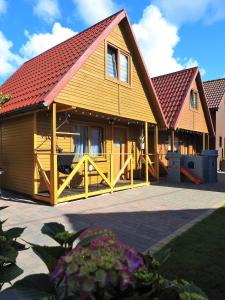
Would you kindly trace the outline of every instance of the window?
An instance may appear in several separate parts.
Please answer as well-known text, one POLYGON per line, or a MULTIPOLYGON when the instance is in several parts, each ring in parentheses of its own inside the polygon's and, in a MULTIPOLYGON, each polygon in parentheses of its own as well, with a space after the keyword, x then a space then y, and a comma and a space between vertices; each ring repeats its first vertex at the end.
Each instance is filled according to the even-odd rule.
POLYGON ((79 159, 80 158, 86 153, 88 153, 88 128, 87 126, 77 125, 75 127, 75 133, 76 133, 80 134, 74 137, 74 145, 75 159, 79 159))
POLYGON ((198 107, 198 93, 192 90, 190 94, 190 100, 189 105, 190 109, 196 109, 197 111, 198 107))
POLYGON ((129 65, 130 63, 129 55, 126 54, 122 51, 110 45, 107 45, 107 75, 112 78, 120 81, 123 83, 129 83, 130 77, 129 75, 130 69, 129 65))
POLYGON ((117 49, 114 48, 110 46, 108 46, 107 53, 107 65, 108 75, 113 78, 118 78, 118 53, 117 49))
POLYGON ((92 156, 102 156, 104 151, 103 150, 103 128, 101 127, 94 127, 82 125, 76 125, 74 129, 76 134, 77 132, 79 135, 74 136, 74 150, 75 154, 74 158, 77 160, 81 158, 84 154, 89 154, 92 156), (90 140, 90 145, 88 142, 89 138, 90 140))
POLYGON ((120 79, 123 83, 124 82, 128 83, 129 79, 128 78, 128 56, 121 53, 120 56, 120 79))
POLYGON ((220 135, 219 140, 219 147, 222 147, 222 137, 220 135))
POLYGON ((91 140, 91 156, 98 156, 102 155, 103 151, 103 129, 100 127, 91 127, 90 142, 91 140))

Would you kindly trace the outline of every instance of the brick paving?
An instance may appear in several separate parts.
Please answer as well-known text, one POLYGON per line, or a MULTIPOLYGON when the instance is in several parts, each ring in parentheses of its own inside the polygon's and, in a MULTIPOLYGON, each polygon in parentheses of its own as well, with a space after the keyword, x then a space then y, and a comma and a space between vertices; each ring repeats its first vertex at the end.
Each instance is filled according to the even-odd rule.
MULTIPOLYGON (((118 235, 121 240, 133 246, 138 250, 143 251, 149 249, 153 251, 157 249, 170 239, 185 230, 206 215, 225 202, 225 174, 219 174, 219 183, 213 184, 205 184, 200 186, 196 186, 189 183, 184 183, 178 186, 173 185, 163 182, 146 187, 133 189, 72 202, 67 203, 52 207, 39 203, 35 202, 28 198, 3 191, 4 199, 0 199, 0 206, 5 205, 9 205, 8 209, 1 211, 0 216, 3 219, 8 218, 7 227, 16 226, 22 226, 26 227, 23 237, 26 241, 49 245, 55 242, 40 233, 40 229, 43 223, 55 221, 63 223, 68 230, 78 230, 90 226, 98 226, 111 229, 118 235)), ((25 270, 25 274, 36 272, 45 272, 46 270, 41 261, 29 250, 20 253, 18 261, 19 265, 25 270)))

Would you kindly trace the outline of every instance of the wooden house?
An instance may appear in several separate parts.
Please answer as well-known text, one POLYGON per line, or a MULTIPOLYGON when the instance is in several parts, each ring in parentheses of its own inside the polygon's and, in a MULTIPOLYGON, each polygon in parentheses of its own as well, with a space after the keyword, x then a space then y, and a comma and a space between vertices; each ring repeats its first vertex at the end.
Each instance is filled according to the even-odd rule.
POLYGON ((207 104, 200 73, 198 68, 194 67, 176 72, 152 78, 153 83, 167 123, 167 130, 160 130, 158 150, 161 167, 167 166, 166 155, 168 151, 177 151, 182 154, 193 155, 200 153, 209 146, 209 134, 214 135, 214 132, 209 110, 207 104))
POLYGON ((3 184, 4 188, 31 195, 36 199, 42 200, 54 205, 58 203, 149 184, 149 170, 157 179, 158 173, 157 151, 158 125, 165 126, 165 121, 150 79, 138 47, 128 18, 124 9, 25 63, 0 87, 0 91, 5 95, 10 93, 13 97, 0 108, 0 166, 4 171, 3 184), (148 128, 154 129, 154 137, 148 141, 148 128), (152 147, 152 154, 148 149, 149 143, 152 147), (152 164, 154 160, 154 169, 152 164))
POLYGON ((218 169, 220 168, 220 164, 222 160, 225 156, 225 78, 221 78, 223 79, 212 80, 204 82, 204 86, 206 97, 210 111, 213 124, 215 132, 215 136, 210 139, 210 148, 218 150, 218 169))

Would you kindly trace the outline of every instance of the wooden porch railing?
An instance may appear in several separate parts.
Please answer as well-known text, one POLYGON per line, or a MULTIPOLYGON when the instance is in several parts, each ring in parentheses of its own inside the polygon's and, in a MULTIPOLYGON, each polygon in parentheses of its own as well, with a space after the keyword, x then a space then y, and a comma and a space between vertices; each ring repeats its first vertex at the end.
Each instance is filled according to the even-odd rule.
MULTIPOLYGON (((114 160, 115 154, 108 154, 110 158, 107 162, 109 165, 109 171, 107 176, 97 162, 94 161, 93 157, 87 154, 83 155, 73 168, 70 174, 67 175, 65 179, 63 179, 61 185, 59 182, 57 185, 57 189, 54 193, 56 196, 55 203, 59 203, 63 202, 82 198, 86 198, 92 196, 101 194, 135 187, 142 186, 149 184, 148 178, 141 181, 143 182, 134 183, 134 158, 132 154, 125 153, 121 155, 125 155, 125 160, 122 166, 117 174, 114 174, 114 160), (76 175, 82 168, 84 176, 84 192, 82 193, 66 196, 62 194, 69 185, 73 179, 76 175), (89 167, 91 164, 93 168, 97 173, 97 175, 101 177, 106 186, 102 189, 94 191, 89 190, 90 183, 89 182, 89 176, 90 174, 89 167), (125 181, 125 185, 116 185, 120 180, 122 175, 126 173, 126 171, 129 171, 129 179, 125 181)), ((36 153, 36 158, 37 168, 39 172, 39 178, 42 178, 45 185, 49 193, 49 197, 44 196, 38 193, 34 195, 34 198, 51 202, 52 185, 54 186, 46 172, 47 172, 44 168, 40 158, 41 155, 47 155, 47 153, 36 153)), ((151 158, 147 156, 148 165, 153 173, 151 158)), ((144 157, 139 156, 143 163, 145 161, 144 157)), ((48 153, 50 159, 52 154, 48 153)))

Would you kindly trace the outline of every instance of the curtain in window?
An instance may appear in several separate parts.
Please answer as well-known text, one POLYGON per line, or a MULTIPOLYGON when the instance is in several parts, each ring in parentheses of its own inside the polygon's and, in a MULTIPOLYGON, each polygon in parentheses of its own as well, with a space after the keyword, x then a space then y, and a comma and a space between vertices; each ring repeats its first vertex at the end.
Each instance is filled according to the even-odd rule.
POLYGON ((111 47, 108 47, 107 59, 107 63, 108 75, 114 78, 117 78, 117 50, 111 47))
POLYGON ((128 57, 125 55, 121 53, 120 56, 120 80, 124 82, 128 82, 128 57))
POLYGON ((74 158, 76 159, 80 159, 85 153, 88 153, 88 127, 86 126, 82 126, 79 125, 75 126, 75 133, 78 133, 79 135, 74 137, 74 150, 75 154, 74 158))
POLYGON ((97 156, 101 155, 103 151, 102 146, 102 128, 94 127, 92 127, 91 130, 91 155, 93 156, 97 156))

